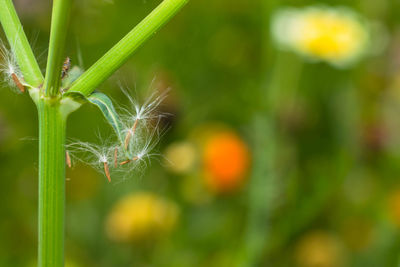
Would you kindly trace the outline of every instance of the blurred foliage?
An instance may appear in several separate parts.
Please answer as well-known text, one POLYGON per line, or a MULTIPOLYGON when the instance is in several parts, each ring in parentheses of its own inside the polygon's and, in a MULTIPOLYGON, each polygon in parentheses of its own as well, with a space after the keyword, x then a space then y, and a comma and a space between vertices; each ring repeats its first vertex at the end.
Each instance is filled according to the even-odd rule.
MULTIPOLYGON (((279 49, 271 38, 270 25, 272 14, 285 7, 300 8, 322 3, 305 0, 260 1, 192 0, 182 12, 148 42, 108 81, 99 88, 123 106, 129 102, 119 88, 127 88, 142 101, 154 88, 161 92, 172 88, 160 111, 172 114, 161 122, 170 128, 161 140, 159 161, 153 160, 145 172, 132 174, 130 179, 108 184, 104 177, 88 167, 75 162, 67 172, 66 258, 68 266, 270 266, 399 266, 400 196, 400 126, 398 118, 400 107, 400 2, 388 0, 336 0, 322 1, 329 6, 346 6, 363 16, 376 29, 372 39, 384 38, 376 52, 365 57, 352 67, 339 69, 322 62, 312 62, 292 52, 279 49), (244 151, 245 169, 237 178, 242 183, 233 190, 211 191, 206 183, 204 150, 207 146, 203 140, 204 128, 213 136, 216 129, 227 129, 231 136, 211 148, 223 159, 230 141, 244 151), (140 229, 146 229, 136 241, 116 242, 107 233, 107 218, 117 211, 118 202, 146 191, 151 196, 144 208, 136 211, 141 220, 130 209, 123 218, 142 225, 127 232, 131 235, 140 229), (264 148, 274 148, 273 157, 278 179, 269 180, 252 167, 262 166, 268 155, 264 148), (242 260, 248 248, 245 239, 254 235, 259 237, 251 261, 242 260), (257 182, 269 181, 266 191, 259 190, 253 179, 258 175, 257 182), (275 123, 272 130, 262 125, 266 116, 275 123), (253 227, 252 218, 262 219, 261 227, 253 227), (256 215, 264 207, 268 207, 266 216, 256 215), (266 104, 267 94, 274 102, 266 104), (156 226, 163 223, 170 224, 167 228, 156 226), (175 210, 169 215, 165 210, 175 210)), ((29 98, 2 87, 0 94, 0 210, 0 266, 31 266, 36 262, 37 200, 37 120, 34 106, 29 98)), ((153 0, 139 1, 117 0, 111 1, 77 0, 72 13, 66 53, 76 65, 87 68, 160 2, 153 0)), ((49 1, 15 0, 25 30, 43 67, 46 59, 51 6, 49 1)), ((103 137, 112 131, 96 108, 86 105, 69 117, 68 136, 86 141, 95 141, 99 131, 103 137)))

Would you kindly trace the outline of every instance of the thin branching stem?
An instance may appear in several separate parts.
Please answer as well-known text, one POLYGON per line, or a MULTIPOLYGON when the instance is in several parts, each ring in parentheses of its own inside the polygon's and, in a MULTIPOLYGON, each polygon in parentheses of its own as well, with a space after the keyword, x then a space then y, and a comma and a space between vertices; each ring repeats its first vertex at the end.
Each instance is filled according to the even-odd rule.
MULTIPOLYGON (((39 222, 38 267, 45 267, 64 266, 65 185, 65 164, 71 166, 71 159, 65 149, 66 131, 66 120, 69 113, 79 108, 80 104, 68 97, 61 96, 60 86, 63 57, 68 21, 72 0, 53 0, 53 12, 52 16, 48 58, 45 79, 42 74, 23 30, 11 0, 0 0, 0 20, 18 64, 24 77, 24 82, 28 83, 30 88, 36 87, 35 92, 41 92, 41 97, 36 97, 39 93, 31 94, 38 108, 39 122, 39 222)), ((117 70, 140 45, 148 39, 178 11, 189 0, 165 0, 147 17, 97 62, 73 84, 70 91, 76 91, 88 97, 95 88, 117 70)), ((152 147, 150 140, 138 155, 134 157, 132 161, 140 160, 152 147)), ((108 160, 102 159, 104 171, 110 182, 111 178, 108 160)), ((114 167, 118 165, 118 150, 114 151, 114 167)), ((108 104, 102 104, 104 99, 100 95, 97 99, 99 106, 103 107, 108 104)), ((12 77, 17 84, 18 77, 12 77)), ((136 124, 132 129, 134 134, 136 128, 136 124)), ((114 129, 119 130, 117 123, 114 129)), ((20 90, 24 89, 21 83, 20 90)))
POLYGON ((49 51, 46 70, 46 74, 44 88, 45 89, 44 94, 47 96, 56 96, 59 92, 61 77, 62 64, 64 60, 63 57, 65 41, 67 33, 67 28, 71 6, 72 4, 71 0, 53 0, 53 11, 52 16, 50 38, 49 47, 49 51))
POLYGON ((94 64, 79 78, 71 85, 69 92, 78 92, 86 96, 90 95, 97 87, 114 73, 122 64, 126 62, 131 55, 147 40, 175 15, 189 0, 165 0, 155 9, 131 31, 94 64))
POLYGON ((32 86, 37 87, 42 84, 44 79, 34 55, 30 45, 24 32, 22 26, 15 9, 13 4, 11 0, 0 0, 0 20, 5 33, 11 47, 12 51, 16 55, 17 62, 26 82, 32 86))

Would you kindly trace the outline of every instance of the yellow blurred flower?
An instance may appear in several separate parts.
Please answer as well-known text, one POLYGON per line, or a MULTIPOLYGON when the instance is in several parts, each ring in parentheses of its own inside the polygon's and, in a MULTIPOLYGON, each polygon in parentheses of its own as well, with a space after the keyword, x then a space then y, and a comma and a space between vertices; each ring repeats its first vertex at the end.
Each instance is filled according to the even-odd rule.
POLYGON ((170 171, 179 174, 186 174, 192 170, 196 162, 197 155, 197 151, 195 145, 189 142, 186 141, 182 142, 178 142, 170 144, 165 151, 166 165, 170 171))
POLYGON ((345 66, 351 64, 365 54, 369 44, 370 37, 369 28, 360 16, 348 8, 340 7, 333 8, 333 7, 316 6, 301 9, 289 8, 280 10, 273 18, 271 27, 272 33, 274 38, 281 47, 294 51, 314 60, 322 60, 337 66, 345 66))
POLYGON ((128 195, 119 201, 113 208, 107 219, 106 226, 106 233, 111 240, 119 242, 138 241, 140 240, 156 238, 163 234, 168 232, 175 226, 178 216, 178 208, 175 204, 160 197, 154 194, 145 192, 136 193, 128 195))
POLYGON ((335 237, 328 233, 323 231, 312 231, 304 236, 299 242, 296 247, 295 255, 295 259, 297 263, 296 267, 297 266, 306 267, 335 267, 344 266, 344 252, 342 247, 338 240, 335 237))
POLYGON ((388 199, 387 201, 387 205, 389 216, 390 221, 397 227, 400 228, 400 189, 398 188, 393 191, 389 193, 388 199))
MULTIPOLYGON (((66 260, 65 258, 65 267, 78 267, 83 266, 81 265, 76 262, 72 260, 67 258, 66 260)), ((37 260, 34 260, 27 265, 30 267, 37 267, 38 265, 37 260)))
POLYGON ((364 251, 369 248, 369 247, 373 242, 376 237, 374 229, 372 222, 365 218, 359 217, 355 217, 344 220, 341 231, 341 235, 348 248, 352 250, 357 252, 364 251))
POLYGON ((70 260, 66 260, 65 265, 65 267, 78 267, 79 265, 77 263, 70 260))

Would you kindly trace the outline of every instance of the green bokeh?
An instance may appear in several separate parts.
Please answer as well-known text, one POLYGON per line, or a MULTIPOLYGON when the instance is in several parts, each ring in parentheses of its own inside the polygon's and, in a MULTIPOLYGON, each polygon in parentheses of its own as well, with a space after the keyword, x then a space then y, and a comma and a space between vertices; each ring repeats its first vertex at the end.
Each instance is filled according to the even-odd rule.
MULTIPOLYGON (((255 119, 262 113, 265 81, 272 76, 280 59, 281 80, 285 80, 298 63, 302 67, 301 76, 296 82, 297 91, 295 99, 281 99, 278 110, 276 132, 280 140, 267 140, 262 143, 279 146, 276 160, 281 177, 272 187, 280 192, 270 200, 268 190, 257 200, 272 207, 264 226, 269 230, 258 233, 266 237, 257 263, 245 262, 244 266, 297 266, 299 246, 304 238, 318 230, 335 241, 341 252, 334 255, 342 261, 342 266, 397 266, 399 262, 399 222, 392 219, 394 212, 400 213, 400 200, 396 207, 393 200, 399 187, 400 166, 398 114, 400 110, 399 33, 400 4, 390 0, 323 1, 324 4, 350 6, 369 20, 380 24, 389 41, 383 51, 367 58, 350 70, 338 70, 324 63, 310 64, 294 54, 275 50, 269 35, 269 15, 280 7, 312 5, 314 1, 268 1, 192 0, 174 19, 148 42, 113 76, 97 89, 106 93, 121 105, 129 105, 120 87, 128 88, 136 98, 143 100, 154 89, 163 90, 170 88, 169 96, 161 109, 172 114, 164 121, 169 129, 161 140, 159 150, 161 155, 171 142, 189 140, 199 126, 214 122, 221 123, 234 130, 252 149, 257 147, 263 127, 254 127, 255 119)), ((242 263, 250 211, 248 199, 251 193, 249 179, 241 189, 228 195, 218 196, 199 190, 204 199, 196 203, 188 201, 182 189, 185 179, 202 180, 201 171, 186 176, 171 174, 161 156, 145 170, 134 174, 125 181, 108 184, 104 175, 77 163, 67 174, 66 255, 69 266, 209 266, 222 267, 238 266, 242 263), (108 239, 104 229, 106 218, 115 203, 124 195, 141 190, 153 192, 176 203, 180 211, 178 223, 168 236, 138 243, 118 244, 108 239)), ((16 94, 2 83, 0 94, 0 266, 34 266, 37 246, 37 117, 35 107, 27 95, 16 94)), ((72 11, 65 56, 69 56, 74 64, 87 68, 93 63, 160 2, 152 0, 116 0, 112 1, 77 0, 72 11)), ((19 0, 14 1, 41 67, 45 69, 51 7, 49 1, 19 0)), ((68 123, 68 137, 97 143, 99 133, 106 138, 112 131, 95 106, 85 105, 70 116, 68 123)), ((325 249, 322 242, 320 254, 330 254, 325 249)))

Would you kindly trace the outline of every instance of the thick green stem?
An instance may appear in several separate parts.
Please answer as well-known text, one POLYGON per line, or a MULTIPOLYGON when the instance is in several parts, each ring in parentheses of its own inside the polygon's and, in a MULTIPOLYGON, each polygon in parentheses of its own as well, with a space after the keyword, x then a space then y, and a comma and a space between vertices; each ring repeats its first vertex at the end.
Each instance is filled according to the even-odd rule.
POLYGON ((17 62, 24 76, 24 80, 30 85, 34 87, 37 87, 43 83, 43 76, 38 65, 28 41, 24 32, 21 24, 11 0, 0 0, 0 20, 3 28, 13 52, 16 56, 17 62))
POLYGON ((59 102, 49 99, 41 99, 38 104, 39 122, 39 143, 40 147, 39 152, 39 234, 38 267, 53 267, 64 266, 64 228, 65 206, 65 142, 66 120, 65 116, 61 114, 59 102))
POLYGON ((67 33, 67 28, 69 15, 71 7, 71 0, 53 0, 53 11, 52 16, 50 37, 48 58, 46 70, 45 85, 44 84, 45 92, 45 96, 54 96, 58 94, 60 88, 61 74, 63 59, 64 46, 67 33))
MULTIPOLYGON (((48 59, 43 92, 32 94, 38 107, 39 121, 39 142, 40 146, 39 159, 39 232, 38 267, 55 267, 64 266, 64 234, 65 202, 65 134, 67 114, 78 108, 80 104, 75 102, 68 98, 61 98, 59 89, 60 84, 64 45, 69 14, 72 0, 53 0, 53 10, 48 59)), ((86 96, 90 95, 96 87, 114 73, 135 51, 186 4, 188 0, 164 0, 157 8, 118 43, 86 72, 71 86, 70 91, 78 92, 86 96)), ((16 13, 11 0, 0 0, 0 20, 26 82, 35 87, 42 85, 44 80, 16 13)))
POLYGON ((72 84, 68 92, 78 92, 86 96, 90 95, 95 89, 98 86, 114 73, 122 64, 126 62, 131 55, 147 40, 176 14, 189 0, 165 0, 122 39, 72 84))

